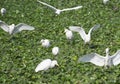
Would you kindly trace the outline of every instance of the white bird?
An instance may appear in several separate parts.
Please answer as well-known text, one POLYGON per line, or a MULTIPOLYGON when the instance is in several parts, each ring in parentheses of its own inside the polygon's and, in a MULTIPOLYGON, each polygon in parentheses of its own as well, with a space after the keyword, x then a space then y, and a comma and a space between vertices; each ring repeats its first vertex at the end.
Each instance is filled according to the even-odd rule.
POLYGON ((109 48, 106 48, 106 56, 105 57, 100 55, 96 53, 92 53, 87 55, 82 56, 84 57, 79 58, 79 60, 77 61, 82 62, 90 62, 98 66, 103 66, 108 67, 109 65, 109 67, 113 65, 115 66, 119 64, 120 62, 120 50, 117 51, 114 55, 110 56, 109 53, 109 48))
POLYGON ((11 35, 15 34, 23 30, 34 30, 34 27, 28 25, 24 23, 19 23, 19 24, 15 26, 15 24, 9 25, 4 22, 0 20, 0 26, 3 30, 7 32, 11 35))
POLYGON ((64 31, 67 39, 70 40, 73 38, 73 34, 71 30, 65 29, 65 31, 64 31))
POLYGON ((50 41, 47 39, 42 39, 40 42, 44 48, 45 46, 46 48, 50 46, 50 41))
POLYGON ((38 64, 35 70, 35 72, 41 71, 44 70, 45 71, 49 69, 50 68, 52 68, 56 66, 54 65, 59 66, 56 60, 53 60, 53 61, 50 59, 46 59, 44 60, 40 63, 38 64))
POLYGON ((2 17, 6 12, 6 9, 5 8, 1 8, 1 13, 2 17))
POLYGON ((105 4, 110 0, 103 0, 103 3, 105 4))
POLYGON ((71 31, 78 32, 83 40, 84 40, 85 44, 90 42, 91 38, 91 32, 95 30, 100 27, 100 24, 94 26, 89 30, 88 34, 86 34, 83 28, 78 26, 70 26, 69 28, 71 31))
POLYGON ((57 55, 59 52, 59 47, 53 47, 52 50, 53 55, 57 55))
POLYGON ((63 9, 61 10, 54 7, 44 2, 37 0, 38 2, 49 7, 54 10, 55 10, 55 13, 59 15, 61 12, 71 10, 76 10, 82 8, 82 6, 78 6, 76 7, 63 9))

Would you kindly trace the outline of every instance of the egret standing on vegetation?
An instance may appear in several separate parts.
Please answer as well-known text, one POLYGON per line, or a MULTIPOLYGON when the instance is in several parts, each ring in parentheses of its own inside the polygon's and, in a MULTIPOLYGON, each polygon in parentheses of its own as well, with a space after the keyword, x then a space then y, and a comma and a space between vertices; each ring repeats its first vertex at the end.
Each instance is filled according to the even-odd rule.
POLYGON ((71 10, 76 10, 82 8, 82 6, 78 6, 76 7, 63 9, 61 10, 54 7, 44 2, 37 0, 38 2, 49 7, 54 10, 55 10, 55 13, 59 15, 61 12, 71 10))
POLYGON ((3 30, 7 32, 11 35, 15 34, 23 30, 34 30, 34 27, 28 25, 24 23, 19 23, 19 24, 15 26, 15 25, 16 24, 8 25, 4 22, 0 20, 0 26, 3 30))
POLYGON ((120 62, 120 50, 117 51, 114 55, 110 56, 109 53, 109 48, 106 48, 106 56, 105 57, 100 55, 96 53, 93 53, 82 56, 84 57, 79 58, 79 60, 77 61, 82 62, 90 62, 98 66, 105 66, 107 69, 108 65, 109 67, 113 65, 115 66, 119 64, 120 62))
POLYGON ((53 47, 52 50, 53 55, 57 55, 59 52, 59 47, 53 47))
POLYGON ((91 38, 91 32, 95 30, 100 27, 100 24, 94 26, 89 30, 88 34, 86 34, 83 28, 78 26, 70 26, 69 28, 71 31, 78 32, 83 40, 84 40, 85 44, 90 42, 91 38))
POLYGON ((42 43, 42 46, 47 48, 48 47, 50 46, 50 41, 47 39, 43 39, 39 42, 42 43))
POLYGON ((56 67, 55 66, 55 65, 59 66, 56 60, 53 60, 53 61, 50 59, 46 59, 44 60, 39 64, 37 66, 35 70, 35 72, 37 72, 43 70, 45 71, 49 69, 50 68, 56 67))
POLYGON ((67 39, 70 40, 73 38, 73 34, 71 30, 65 29, 65 34, 67 39))
POLYGON ((2 17, 6 12, 6 9, 5 8, 1 8, 1 13, 2 17))

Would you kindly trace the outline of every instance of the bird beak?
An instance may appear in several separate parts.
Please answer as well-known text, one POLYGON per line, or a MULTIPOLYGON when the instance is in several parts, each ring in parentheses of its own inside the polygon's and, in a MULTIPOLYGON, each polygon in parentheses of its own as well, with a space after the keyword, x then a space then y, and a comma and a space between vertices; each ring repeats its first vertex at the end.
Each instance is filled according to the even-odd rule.
POLYGON ((57 63, 56 66, 59 66, 57 63))

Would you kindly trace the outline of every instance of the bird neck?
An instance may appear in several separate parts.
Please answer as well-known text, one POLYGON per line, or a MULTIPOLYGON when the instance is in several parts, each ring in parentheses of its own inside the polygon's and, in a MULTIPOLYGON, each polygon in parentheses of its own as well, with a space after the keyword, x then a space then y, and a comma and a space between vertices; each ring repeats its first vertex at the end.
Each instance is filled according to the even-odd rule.
POLYGON ((109 58, 109 49, 107 47, 106 52, 106 58, 109 58))

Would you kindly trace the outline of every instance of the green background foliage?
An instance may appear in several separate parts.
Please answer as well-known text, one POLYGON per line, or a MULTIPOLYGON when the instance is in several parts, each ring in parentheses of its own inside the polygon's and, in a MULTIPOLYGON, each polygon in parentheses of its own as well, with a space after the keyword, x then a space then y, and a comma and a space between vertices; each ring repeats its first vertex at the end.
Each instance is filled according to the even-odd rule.
POLYGON ((94 65, 90 63, 78 63, 78 58, 90 53, 95 52, 105 56, 105 50, 108 46, 110 49, 110 55, 114 54, 120 47, 120 0, 110 0, 105 6, 102 2, 102 0, 41 0, 56 7, 60 9, 81 5, 84 7, 81 9, 70 11, 63 12, 59 15, 56 15, 54 11, 47 7, 39 3, 35 0, 0 0, 0 8, 4 7, 7 9, 7 13, 3 16, 0 15, 0 19, 10 25, 11 24, 25 23, 35 27, 35 31, 23 31, 19 33, 12 37, 7 33, 0 29, 0 84, 111 84, 116 83, 116 84, 120 83, 120 66, 113 66, 107 70, 103 67, 99 67, 94 65), (97 30, 92 33, 91 47, 88 45, 84 45, 83 41, 80 37, 78 33, 74 33, 74 38, 72 42, 68 41, 65 36, 64 29, 70 26, 74 25, 83 27, 87 31, 96 24, 100 24, 102 26, 97 30), (58 60, 59 66, 48 70, 35 73, 35 69, 38 63, 47 58, 54 59, 58 60), (51 46, 48 48, 43 48, 40 43, 40 40, 45 38, 51 40, 51 46), (54 46, 58 46, 60 49, 60 53, 56 57, 52 55, 51 50, 54 46))

